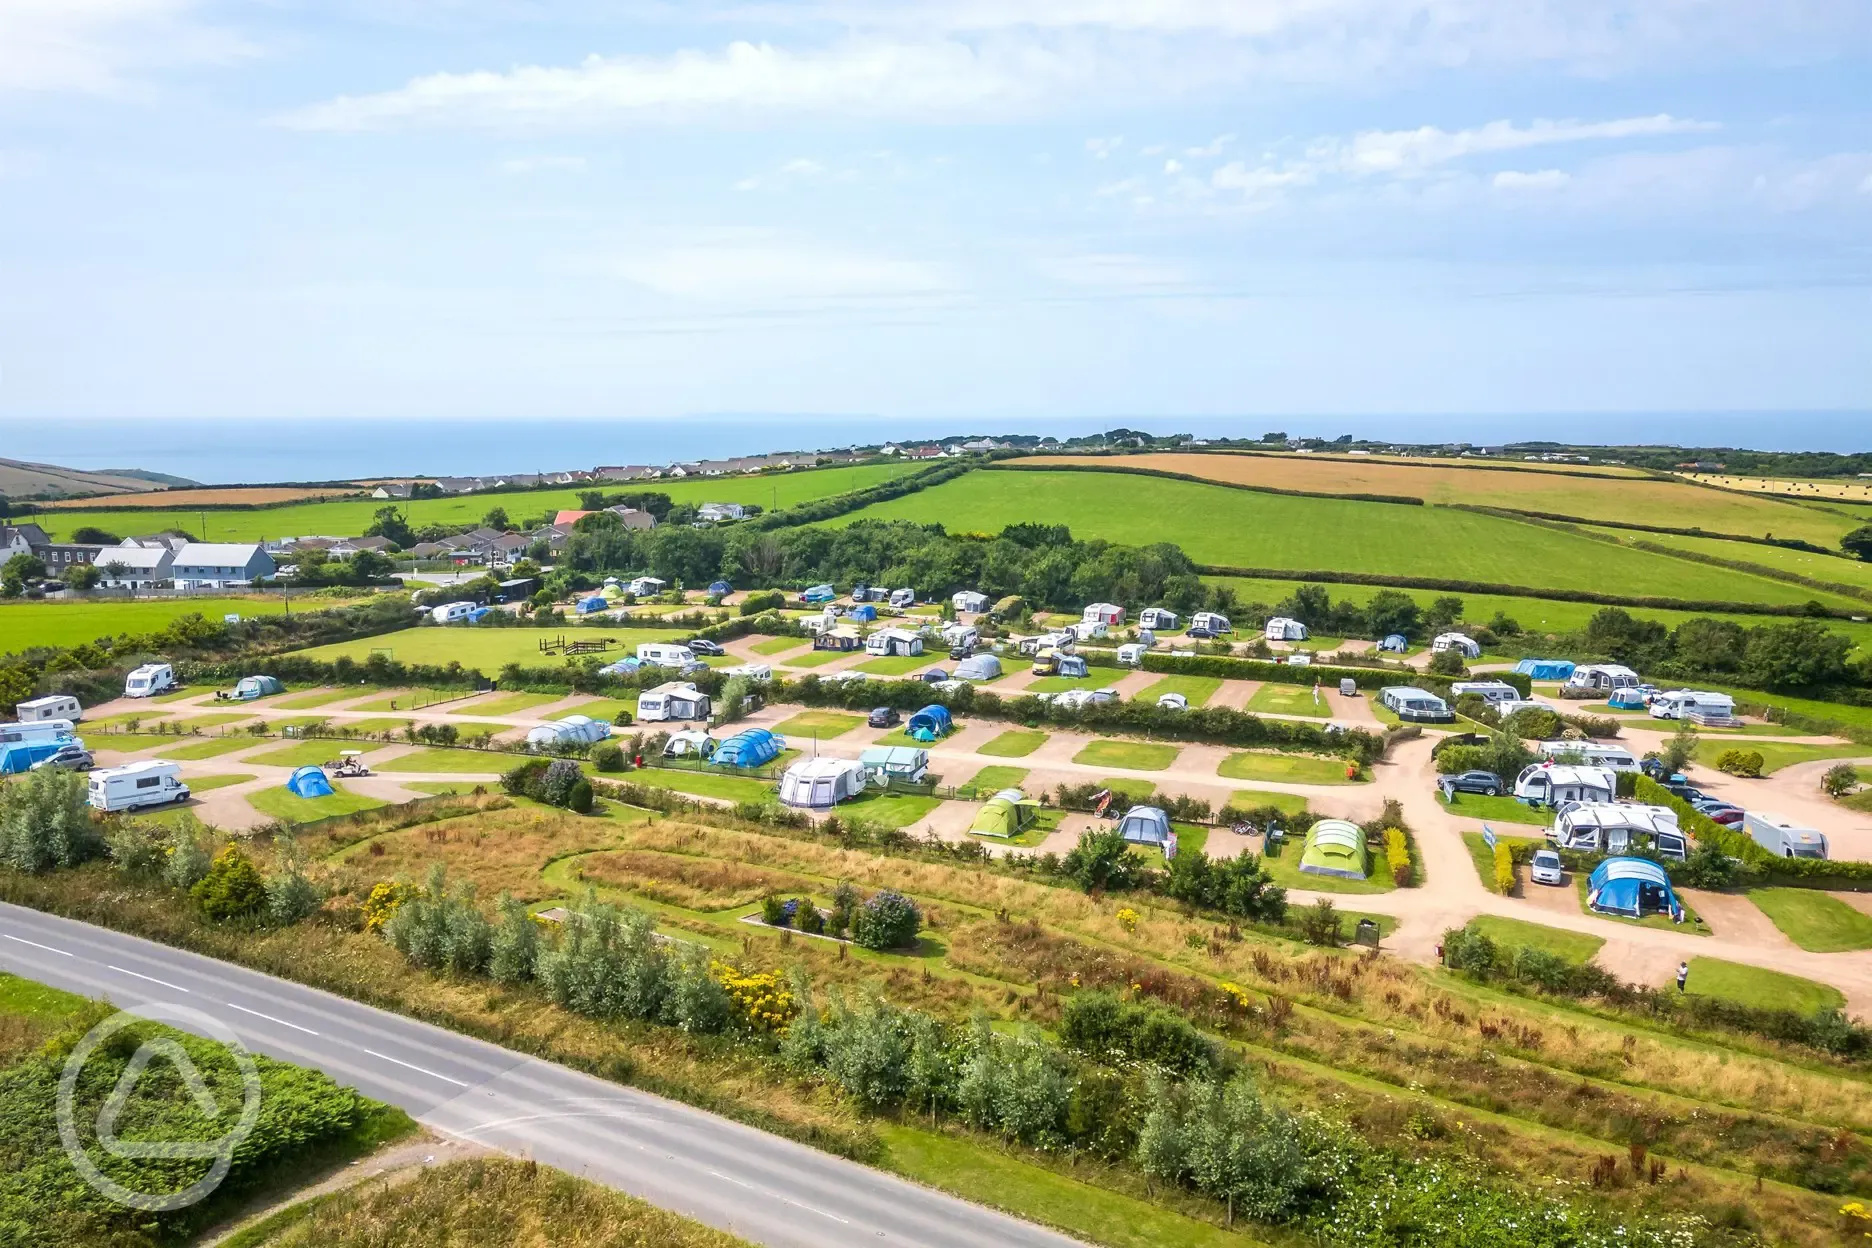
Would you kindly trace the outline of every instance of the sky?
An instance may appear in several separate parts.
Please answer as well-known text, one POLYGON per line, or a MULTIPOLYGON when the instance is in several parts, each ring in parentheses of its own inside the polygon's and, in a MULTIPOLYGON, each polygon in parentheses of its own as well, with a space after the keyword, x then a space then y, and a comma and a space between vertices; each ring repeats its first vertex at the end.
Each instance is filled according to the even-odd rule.
POLYGON ((1022 419, 1365 413, 1503 413, 1501 437, 1534 436, 1559 412, 1872 411, 1872 7, 1863 0, 867 0, 0 0, 0 419, 81 430, 87 422, 229 421, 260 438, 268 421, 470 419, 506 422, 523 443, 527 420, 862 417, 1012 428, 1022 419))

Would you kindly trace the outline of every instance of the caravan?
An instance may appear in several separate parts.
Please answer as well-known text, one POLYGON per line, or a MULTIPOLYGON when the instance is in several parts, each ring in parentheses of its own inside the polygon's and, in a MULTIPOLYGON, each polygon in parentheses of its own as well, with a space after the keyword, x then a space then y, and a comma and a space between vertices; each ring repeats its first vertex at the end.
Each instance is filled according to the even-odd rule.
POLYGON ((694 652, 686 646, 672 643, 647 642, 638 644, 636 655, 640 663, 679 670, 685 669, 697 662, 694 652))
POLYGON ((172 667, 167 662, 142 665, 130 672, 126 679, 124 696, 134 698, 154 696, 176 688, 177 684, 172 667))
POLYGON ((432 619, 436 624, 443 625, 468 622, 476 607, 476 603, 465 601, 458 601, 434 607, 430 613, 432 619))
POLYGON ((1455 717, 1444 700, 1425 690, 1407 686, 1387 686, 1380 690, 1379 701, 1402 721, 1418 723, 1431 722, 1453 722, 1455 717))
POLYGON ((1689 839, 1679 828, 1676 812, 1666 807, 1593 802, 1576 804, 1560 812, 1546 837, 1558 848, 1616 855, 1623 855, 1649 848, 1657 857, 1680 862, 1687 858, 1689 839))
POLYGON ((35 723, 55 720, 78 721, 81 716, 81 706, 77 698, 70 695, 58 694, 19 702, 16 707, 17 718, 22 723, 35 723))
POLYGON ((859 796, 866 788, 866 772, 859 761, 822 756, 794 763, 783 775, 779 792, 780 801, 789 806, 822 809, 830 808, 841 801, 859 796))
POLYGON ((1437 654, 1454 651, 1469 659, 1479 658, 1482 652, 1480 644, 1466 635, 1458 632, 1448 632, 1437 635, 1432 641, 1432 652, 1437 654))
POLYGON ((1158 607, 1148 607, 1141 611, 1137 622, 1141 629, 1172 631, 1178 627, 1179 617, 1177 613, 1166 608, 1158 607))
POLYGON ((1616 795, 1616 779, 1613 772, 1604 768, 1553 764, 1549 761, 1530 765, 1522 770, 1515 781, 1514 796, 1525 804, 1535 807, 1562 807, 1569 803, 1611 803, 1616 795))
POLYGON ((1641 769, 1637 758, 1626 748, 1587 741, 1560 740, 1540 742, 1535 747, 1536 753, 1549 760, 1565 759, 1581 765, 1621 772, 1635 772, 1641 769))
POLYGON ((1563 689, 1577 696, 1582 693, 1604 692, 1608 694, 1621 689, 1637 687, 1640 683, 1638 675, 1632 668, 1615 664, 1595 664, 1578 667, 1565 680, 1563 689))
POLYGON ((1473 694, 1496 707, 1519 699, 1519 690, 1505 682, 1494 680, 1477 681, 1459 681, 1451 684, 1451 697, 1457 699, 1469 694, 1473 694))
POLYGON ((1217 636, 1234 632, 1227 616, 1216 612, 1196 612, 1192 617, 1190 627, 1192 631, 1201 630, 1217 636))
POLYGON ((74 745, 82 748, 82 741, 73 736, 73 726, 70 720, 58 719, 23 723, 0 724, 0 775, 24 772, 36 764, 57 754, 63 749, 74 745))
POLYGON ((956 592, 952 597, 951 603, 954 610, 959 613, 978 614, 986 612, 989 606, 989 600, 986 595, 979 592, 965 590, 956 592))
POLYGON ((107 813, 132 810, 148 806, 185 801, 191 796, 188 786, 181 782, 180 763, 162 760, 146 760, 90 773, 88 788, 88 803, 96 810, 107 813))
POLYGON ((1270 641, 1303 641, 1308 639, 1309 633, 1307 626, 1299 621, 1286 617, 1277 616, 1268 620, 1264 629, 1264 639, 1270 641))
POLYGON ((636 718, 643 722, 706 722, 712 714, 712 702, 708 695, 699 691, 694 684, 685 682, 668 682, 638 695, 636 718))
POLYGON ((1650 701, 1649 713, 1652 718, 1688 720, 1702 725, 1731 726, 1736 722, 1734 697, 1718 692, 1681 690, 1657 693, 1650 701))
POLYGON ((922 636, 918 633, 903 629, 885 628, 870 634, 865 640, 864 647, 867 653, 878 656, 889 657, 897 656, 902 657, 921 656, 924 648, 922 636))

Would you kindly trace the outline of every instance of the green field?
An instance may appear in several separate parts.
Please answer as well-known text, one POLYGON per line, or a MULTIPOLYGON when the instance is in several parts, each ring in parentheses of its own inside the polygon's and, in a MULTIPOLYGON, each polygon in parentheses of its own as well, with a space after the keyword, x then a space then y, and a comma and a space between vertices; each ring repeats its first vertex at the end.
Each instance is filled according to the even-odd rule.
POLYGON ((1274 715, 1297 716, 1315 718, 1330 718, 1332 711, 1331 703, 1327 691, 1315 687, 1269 683, 1265 683, 1253 693, 1246 705, 1248 711, 1274 715))
POLYGON ((1261 790, 1241 790, 1230 794, 1229 804, 1242 811, 1271 806, 1289 815, 1296 815, 1305 811, 1309 805, 1305 796, 1261 790))
POLYGON ((1763 775, 1769 775, 1785 767, 1802 763, 1831 759, 1872 757, 1872 746, 1853 744, 1834 746, 1802 744, 1751 739, 1736 741, 1711 739, 1701 744, 1696 759, 1698 765, 1713 770, 1717 759, 1728 749, 1760 753, 1763 757, 1763 775))
MULTIPOLYGON (((1691 537, 1606 528, 1595 528, 1599 532, 1625 542, 1638 541, 1739 562, 1753 564, 1826 582, 1872 590, 1872 563, 1836 555, 1825 555, 1796 549, 1703 537, 1691 537)), ((1815 542, 1834 550, 1837 543, 1816 538, 1815 542)), ((1788 531, 1780 536, 1791 537, 1800 535, 1788 531)))
POLYGON ((646 768, 633 771, 620 778, 627 782, 665 789, 693 796, 720 799, 738 802, 761 801, 773 798, 775 793, 773 786, 749 778, 706 772, 696 772, 674 769, 646 768))
POLYGON ((160 751, 160 757, 173 760, 204 760, 262 744, 267 739, 235 735, 194 740, 160 751))
MULTIPOLYGON (((228 613, 251 617, 283 613, 285 606, 278 595, 263 597, 216 597, 108 601, 19 601, 0 604, 0 655, 41 646, 72 646, 122 634, 140 635, 160 631, 184 615, 199 614, 215 622, 228 613)), ((335 600, 313 599, 297 603, 301 611, 339 605, 335 600)))
POLYGON ((997 532, 1010 524, 1040 518, 1070 527, 1075 537, 1142 545, 1155 541, 1171 541, 1200 563, 1351 571, 1520 584, 1534 576, 1545 586, 1596 590, 1609 583, 1638 586, 1649 596, 1797 604, 1814 597, 1842 607, 1864 604, 1792 585, 1603 543, 1588 537, 1493 516, 1442 508, 1274 495, 1181 481, 1114 474, 1024 472, 1013 482, 1003 473, 980 471, 827 522, 841 528, 860 519, 901 519, 946 525, 950 532, 997 532), (1243 534, 1257 535, 1252 558, 1243 552, 1243 534))
POLYGON ((869 788, 858 797, 837 807, 836 813, 842 817, 861 819, 891 828, 905 828, 924 818, 940 804, 942 799, 932 796, 894 792, 884 789, 869 788))
POLYGON ((317 739, 297 742, 252 755, 240 761, 260 765, 285 767, 322 766, 338 759, 343 748, 360 748, 340 740, 317 739))
POLYGON ((1381 848, 1369 849, 1370 875, 1363 880, 1311 874, 1300 871, 1304 848, 1304 837, 1289 836, 1279 855, 1262 858, 1270 877, 1285 888, 1307 891, 1352 894, 1370 894, 1394 891, 1395 884, 1385 851, 1381 848))
POLYGON ((857 665, 856 670, 874 675, 895 677, 902 676, 929 666, 938 661, 941 656, 933 654, 919 655, 897 655, 871 658, 857 665))
POLYGON ((1792 1010, 1803 1015, 1844 1007, 1844 997, 1837 989, 1814 981, 1779 972, 1708 957, 1692 957, 1686 991, 1691 995, 1723 998, 1756 1008, 1792 1010))
POLYGON ((295 823, 305 823, 329 817, 377 808, 388 804, 382 800, 350 792, 338 784, 333 784, 333 793, 330 797, 302 798, 291 793, 282 785, 243 795, 251 806, 262 814, 295 823))
POLYGON ((253 774, 232 773, 207 776, 188 777, 187 782, 192 796, 256 779, 253 774))
POLYGON ((1075 755, 1073 761, 1081 765, 1136 770, 1162 770, 1168 768, 1181 752, 1177 746, 1126 741, 1098 740, 1088 744, 1075 755))
POLYGON ((362 697, 372 691, 368 685, 348 688, 326 688, 287 696, 273 703, 274 709, 298 710, 314 709, 338 702, 362 697))
POLYGON ((1751 889, 1746 895, 1787 937, 1804 950, 1816 952, 1839 952, 1872 948, 1872 916, 1835 897, 1811 889, 1781 887, 1751 889))
POLYGON ((1361 782, 1346 778, 1346 760, 1298 754, 1252 751, 1245 751, 1230 755, 1220 764, 1217 774, 1224 778, 1251 781, 1309 784, 1345 784, 1361 782))
POLYGON ((1604 938, 1505 917, 1482 915, 1471 920, 1467 927, 1487 936, 1498 945, 1512 948, 1530 947, 1554 954, 1569 962, 1580 965, 1590 962, 1604 944, 1604 938))
POLYGON ((343 709, 353 712, 381 712, 412 711, 438 705, 453 709, 453 704, 473 695, 472 691, 460 689, 399 688, 384 691, 382 696, 352 704, 343 709))
POLYGON ((967 781, 967 785, 975 788, 980 796, 986 796, 1007 788, 1020 788, 1029 773, 1028 769, 999 765, 992 765, 983 768, 967 781))
POLYGON ((785 737, 815 738, 825 740, 840 736, 865 724, 866 717, 829 711, 803 711, 774 726, 771 731, 785 737))
POLYGON ((765 656, 773 656, 787 653, 810 645, 810 639, 788 636, 769 638, 755 644, 751 647, 753 653, 765 656))
POLYGON ((1551 813, 1540 811, 1509 796, 1488 796, 1471 793, 1457 793, 1453 801, 1445 802, 1440 792, 1436 800, 1456 816, 1481 820, 1534 826, 1544 828, 1552 823, 1551 813))
MULTIPOLYGON (((736 502, 757 504, 770 510, 864 488, 910 472, 923 465, 905 462, 827 468, 778 474, 577 486, 550 490, 481 493, 438 499, 411 500, 397 504, 416 529, 430 524, 477 525, 492 507, 502 507, 515 525, 564 509, 578 509, 580 489, 600 488, 608 493, 653 492, 668 494, 675 503, 736 502)), ((356 536, 368 527, 383 501, 364 499, 299 503, 278 507, 202 512, 186 509, 167 511, 150 508, 49 511, 32 517, 56 540, 65 540, 78 526, 92 525, 120 535, 148 533, 171 527, 184 529, 199 540, 219 542, 253 541, 310 533, 356 536)))
POLYGON ((562 695, 518 692, 494 695, 468 704, 452 705, 448 708, 450 713, 474 716, 494 717, 515 716, 544 705, 563 700, 562 695))
POLYGON ((385 772, 499 774, 509 770, 522 760, 514 755, 500 752, 441 748, 430 748, 416 751, 371 764, 374 770, 385 772))
POLYGON ((1220 690, 1222 683, 1221 678, 1181 675, 1170 675, 1162 678, 1133 696, 1131 700, 1151 703, 1168 694, 1181 694, 1192 708, 1203 706, 1220 690))
POLYGON ((296 651, 295 655, 329 662, 343 656, 361 662, 380 649, 398 663, 442 666, 455 661, 492 679, 505 664, 514 663, 533 668, 555 668, 568 661, 561 655, 542 653, 538 643, 565 635, 568 639, 590 641, 609 639, 613 644, 603 658, 608 662, 635 654, 639 643, 670 641, 691 635, 691 630, 656 628, 612 629, 570 626, 565 629, 451 626, 421 626, 385 634, 296 651))
POLYGON ((1011 729, 1003 732, 976 749, 979 754, 998 757, 1025 757, 1040 748, 1048 739, 1048 734, 1041 731, 1011 729))
POLYGON ((780 660, 783 666, 794 668, 815 668, 829 664, 839 659, 849 657, 851 652, 842 652, 830 650, 806 651, 798 655, 780 660))
POLYGON ((636 698, 623 699, 597 699, 575 705, 566 710, 556 713, 553 718, 558 721, 574 715, 614 723, 619 712, 635 717, 636 698))

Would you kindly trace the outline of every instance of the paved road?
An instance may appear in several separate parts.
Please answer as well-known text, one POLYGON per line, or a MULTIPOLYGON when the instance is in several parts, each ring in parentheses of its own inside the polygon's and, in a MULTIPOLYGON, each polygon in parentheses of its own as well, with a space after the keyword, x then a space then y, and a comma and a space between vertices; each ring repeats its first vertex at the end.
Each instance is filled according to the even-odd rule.
POLYGON ((429 1128, 558 1167, 774 1248, 844 1248, 891 1243, 946 1248, 1005 1245, 1015 1248, 1070 1248, 1074 1240, 713 1115, 244 968, 92 926, 0 902, 0 969, 73 992, 107 998, 126 1010, 154 1004, 182 1004, 223 1020, 253 1051, 318 1069, 374 1098, 399 1106, 429 1128))

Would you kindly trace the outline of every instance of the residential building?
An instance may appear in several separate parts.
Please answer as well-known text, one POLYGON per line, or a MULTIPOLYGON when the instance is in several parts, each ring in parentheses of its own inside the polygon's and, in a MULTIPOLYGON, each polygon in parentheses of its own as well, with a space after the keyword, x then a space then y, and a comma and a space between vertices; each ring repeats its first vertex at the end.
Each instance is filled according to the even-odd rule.
POLYGON ((171 578, 178 588, 188 590, 213 589, 246 584, 271 575, 275 570, 274 560, 256 543, 235 544, 189 543, 175 554, 171 568, 171 578))
POLYGON ((716 523, 743 519, 745 515, 745 509, 742 504, 708 502, 700 505, 697 509, 697 520, 705 522, 716 523))
POLYGON ((647 530, 656 527, 655 517, 649 512, 626 506, 614 506, 606 510, 618 517, 626 529, 647 530))
POLYGON ((143 588, 170 580, 174 553, 166 545, 142 546, 121 545, 102 549, 94 562, 102 574, 100 585, 110 588, 143 588))
POLYGON ((372 498, 378 500, 406 500, 411 497, 412 489, 410 483, 388 482, 378 486, 370 493, 372 498))
POLYGON ((50 538, 36 522, 17 525, 0 525, 0 565, 13 557, 22 554, 33 555, 50 544, 50 538))

